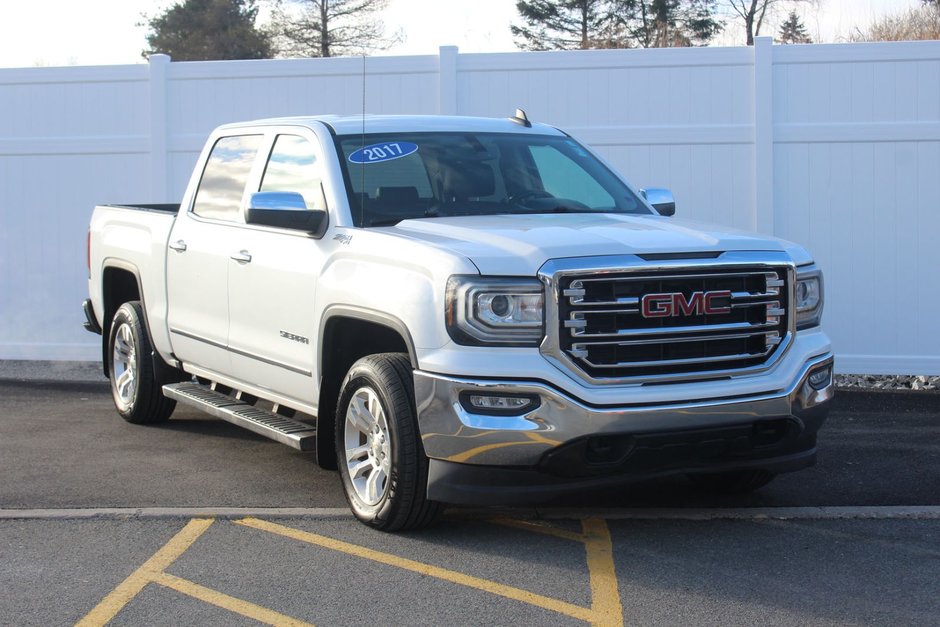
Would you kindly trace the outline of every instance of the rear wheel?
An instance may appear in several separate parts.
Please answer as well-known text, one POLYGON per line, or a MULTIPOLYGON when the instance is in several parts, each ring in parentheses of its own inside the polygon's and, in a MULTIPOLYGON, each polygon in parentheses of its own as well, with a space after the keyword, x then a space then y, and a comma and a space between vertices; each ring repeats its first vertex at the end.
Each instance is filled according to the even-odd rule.
POLYGON ((436 519, 442 508, 440 504, 426 499, 428 461, 418 434, 414 400, 412 368, 407 356, 397 353, 387 353, 363 357, 352 366, 342 385, 336 415, 335 444, 345 496, 355 516, 366 525, 385 531, 395 531, 426 526, 436 519))
POLYGON ((179 380, 172 376, 176 371, 161 362, 155 363, 160 357, 154 353, 144 320, 144 315, 140 302, 132 301, 122 305, 114 315, 109 336, 109 375, 114 403, 119 414, 129 422, 137 424, 151 424, 166 421, 174 410, 176 402, 162 395, 162 385, 179 380))
POLYGON ((763 487, 772 481, 776 475, 770 471, 759 469, 742 470, 707 474, 690 475, 689 479, 699 488, 713 492, 729 494, 739 494, 751 492, 763 487))

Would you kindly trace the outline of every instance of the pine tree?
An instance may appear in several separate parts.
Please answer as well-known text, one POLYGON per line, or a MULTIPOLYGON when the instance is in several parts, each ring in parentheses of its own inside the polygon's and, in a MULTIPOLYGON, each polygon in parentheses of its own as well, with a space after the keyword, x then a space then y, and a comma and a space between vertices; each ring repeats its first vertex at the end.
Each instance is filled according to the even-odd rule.
POLYGON ((610 40, 612 21, 612 3, 608 0, 520 0, 515 4, 525 26, 510 25, 511 32, 516 38, 517 45, 523 49, 536 50, 584 49, 612 47, 610 40))
POLYGON ((613 48, 689 46, 706 44, 721 29, 721 25, 714 17, 717 0, 520 0, 516 6, 525 26, 512 25, 511 30, 520 48, 534 50, 613 48))
POLYGON ((795 11, 791 11, 787 19, 781 26, 778 35, 778 42, 785 44, 801 44, 812 43, 812 41, 799 17, 795 11))
POLYGON ((186 61, 271 58, 274 52, 269 34, 255 26, 258 9, 254 0, 183 0, 147 21, 150 31, 146 36, 149 48, 142 53, 144 57, 157 53, 169 54, 175 61, 186 61))

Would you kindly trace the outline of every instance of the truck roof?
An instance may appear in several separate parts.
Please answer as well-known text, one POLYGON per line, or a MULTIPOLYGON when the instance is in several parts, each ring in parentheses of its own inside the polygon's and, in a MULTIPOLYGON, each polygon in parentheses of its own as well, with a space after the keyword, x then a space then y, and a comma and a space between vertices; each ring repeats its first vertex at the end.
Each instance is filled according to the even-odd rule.
POLYGON ((539 123, 532 123, 530 128, 510 118, 493 118, 460 116, 416 115, 368 115, 364 116, 316 115, 265 119, 226 125, 222 129, 264 126, 294 125, 311 127, 321 123, 331 126, 336 134, 342 136, 377 133, 398 132, 449 132, 460 131, 502 133, 526 133, 561 136, 565 134, 554 127, 539 123))

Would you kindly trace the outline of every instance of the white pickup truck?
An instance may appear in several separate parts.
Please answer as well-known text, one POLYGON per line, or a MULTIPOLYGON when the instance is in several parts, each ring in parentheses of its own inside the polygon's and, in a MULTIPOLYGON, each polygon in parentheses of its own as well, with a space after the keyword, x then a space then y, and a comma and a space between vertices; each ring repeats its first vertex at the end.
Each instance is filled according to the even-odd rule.
POLYGON ((683 473, 707 489, 745 491, 815 462, 816 437, 833 395, 831 346, 820 326, 823 303, 822 275, 806 250, 792 243, 673 218, 675 204, 667 190, 636 190, 588 147, 552 126, 534 124, 520 111, 510 119, 392 116, 275 119, 220 127, 209 138, 180 205, 96 206, 89 231, 89 292, 86 328, 102 335, 103 361, 118 412, 131 423, 155 423, 168 419, 177 402, 190 405, 302 450, 315 450, 320 466, 339 469, 347 500, 359 520, 382 530, 413 528, 432 522, 444 504, 522 504, 546 501, 568 492, 609 488, 649 477, 683 473))

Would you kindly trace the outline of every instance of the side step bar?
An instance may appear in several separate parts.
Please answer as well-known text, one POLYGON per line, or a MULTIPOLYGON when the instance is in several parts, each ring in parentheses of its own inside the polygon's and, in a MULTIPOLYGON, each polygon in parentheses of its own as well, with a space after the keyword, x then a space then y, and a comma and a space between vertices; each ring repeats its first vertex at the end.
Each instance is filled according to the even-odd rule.
POLYGON ((163 394, 167 397, 244 428, 299 450, 306 451, 315 449, 316 429, 311 425, 259 408, 196 383, 185 382, 163 386, 163 394))

